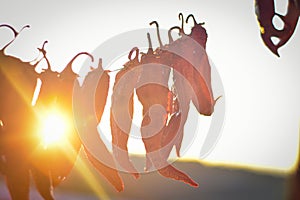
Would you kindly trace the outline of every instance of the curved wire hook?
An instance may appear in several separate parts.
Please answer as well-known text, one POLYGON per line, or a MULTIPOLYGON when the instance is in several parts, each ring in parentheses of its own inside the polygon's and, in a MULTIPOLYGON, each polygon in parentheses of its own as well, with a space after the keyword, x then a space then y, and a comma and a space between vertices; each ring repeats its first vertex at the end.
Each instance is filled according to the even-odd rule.
POLYGON ((180 21, 181 19, 181 32, 179 33, 185 34, 184 29, 184 18, 182 13, 179 13, 178 17, 180 21))
POLYGON ((76 74, 72 69, 72 65, 75 60, 81 55, 88 55, 86 56, 90 57, 91 61, 94 62, 94 58, 93 55, 89 54, 91 53, 85 52, 81 52, 79 53, 72 58, 70 62, 69 62, 65 68, 60 74, 60 75, 65 74, 72 74, 70 73, 76 74))
MULTIPOLYGON (((187 17, 186 22, 187 24, 190 17, 194 18, 193 19, 194 25, 195 26, 198 24, 193 14, 191 14, 187 17)), ((199 23, 199 25, 203 25, 206 23, 203 22, 201 23, 199 23)))
POLYGON ((20 31, 18 32, 11 26, 7 24, 1 24, 0 27, 6 27, 10 29, 14 34, 14 39, 4 46, 1 50, 2 51, 4 51, 13 41, 14 43, 14 41, 21 32, 26 28, 30 28, 30 25, 26 25, 22 27, 20 31))
POLYGON ((132 48, 132 49, 129 54, 128 57, 128 59, 132 61, 132 60, 137 59, 138 61, 139 49, 136 47, 132 48), (136 54, 134 58, 132 59, 131 57, 134 51, 136 52, 136 54))
POLYGON ((150 25, 155 24, 156 26, 157 35, 160 47, 161 49, 163 46, 160 35, 159 30, 159 23, 158 25, 157 21, 154 21, 150 23, 150 25))
POLYGON ((171 35, 172 30, 177 29, 179 30, 179 35, 182 31, 182 29, 178 26, 173 26, 175 27, 171 27, 168 31, 169 43, 170 44, 175 41, 173 39, 172 37, 172 33, 171 35))

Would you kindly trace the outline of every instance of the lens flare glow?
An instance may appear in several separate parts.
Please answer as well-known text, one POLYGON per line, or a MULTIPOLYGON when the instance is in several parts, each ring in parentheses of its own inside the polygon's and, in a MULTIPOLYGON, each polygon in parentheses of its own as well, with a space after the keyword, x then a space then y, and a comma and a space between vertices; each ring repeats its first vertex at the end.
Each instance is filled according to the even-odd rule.
POLYGON ((46 148, 52 145, 58 145, 64 143, 66 139, 66 135, 68 131, 70 124, 67 118, 68 117, 65 117, 63 113, 57 110, 51 110, 51 112, 47 112, 42 118, 41 128, 40 132, 43 146, 46 148))

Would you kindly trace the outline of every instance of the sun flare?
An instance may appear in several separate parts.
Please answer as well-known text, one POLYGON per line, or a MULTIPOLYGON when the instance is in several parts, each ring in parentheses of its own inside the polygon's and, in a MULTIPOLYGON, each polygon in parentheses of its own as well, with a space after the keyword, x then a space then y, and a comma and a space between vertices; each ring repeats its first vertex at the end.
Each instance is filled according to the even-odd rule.
POLYGON ((58 145, 64 142, 70 125, 68 118, 65 116, 63 112, 54 109, 49 112, 45 113, 42 118, 41 122, 40 134, 44 148, 46 148, 52 145, 58 145))

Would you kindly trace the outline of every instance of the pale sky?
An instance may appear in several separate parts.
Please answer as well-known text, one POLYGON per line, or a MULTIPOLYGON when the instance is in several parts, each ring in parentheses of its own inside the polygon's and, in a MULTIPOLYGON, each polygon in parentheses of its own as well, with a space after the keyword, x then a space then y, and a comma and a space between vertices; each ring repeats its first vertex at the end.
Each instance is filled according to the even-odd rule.
MULTIPOLYGON (((5 1, 1 0, 0 15, 0 23, 6 23, 12 25, 18 30, 27 23, 32 27, 24 31, 7 52, 24 60, 32 60, 38 53, 36 48, 41 46, 44 40, 50 41, 47 46, 48 56, 53 65, 58 67, 65 66, 72 57, 79 52, 84 51, 92 52, 101 44, 112 37, 127 31, 145 28, 149 28, 149 22, 157 20, 162 28, 167 29, 175 25, 179 25, 178 13, 182 12, 186 16, 193 13, 198 21, 204 21, 208 33, 207 52, 223 83, 226 102, 225 119, 220 137, 215 147, 204 160, 214 162, 234 163, 265 168, 289 169, 295 161, 297 156, 299 137, 300 101, 300 65, 300 56, 300 31, 298 27, 289 42, 279 50, 281 57, 277 58, 263 44, 259 34, 259 30, 254 11, 254 1, 210 1, 198 0, 176 1, 84 1, 26 1, 5 1)), ((199 138, 184 156, 196 159, 199 154, 204 137, 199 129, 199 138)), ((1 29, 0 45, 3 45, 11 36, 9 31, 1 29)), ((209 124, 210 120, 200 117, 199 121, 209 124)), ((284 4, 278 6, 279 11, 284 12, 284 4)))

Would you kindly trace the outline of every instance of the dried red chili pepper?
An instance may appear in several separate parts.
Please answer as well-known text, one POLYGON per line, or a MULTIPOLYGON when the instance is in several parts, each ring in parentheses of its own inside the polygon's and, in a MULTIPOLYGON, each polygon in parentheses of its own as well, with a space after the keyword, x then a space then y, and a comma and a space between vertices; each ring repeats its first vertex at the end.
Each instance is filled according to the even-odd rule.
MULTIPOLYGON (((146 126, 150 121, 149 114, 149 110, 152 105, 161 105, 165 110, 168 106, 168 96, 169 92, 168 87, 168 82, 170 70, 162 67, 158 64, 160 64, 159 50, 153 51, 152 45, 149 32, 147 35, 149 44, 149 46, 147 54, 143 54, 141 58, 141 64, 143 65, 142 70, 141 76, 139 80, 140 86, 136 90, 137 96, 143 107, 143 114, 144 120, 143 118, 141 129, 143 141, 147 144, 147 137, 143 131, 143 126, 146 126), (144 85, 143 84, 143 82, 147 83, 144 85), (158 95, 152 95, 154 94, 160 94, 158 95)), ((167 112, 161 116, 157 116, 162 118, 160 127, 162 128, 165 124, 167 119, 167 112)), ((149 158, 146 152, 146 169, 147 170, 153 165, 149 158)), ((156 143, 152 146, 155 146, 158 150, 160 147, 160 139, 155 140, 150 140, 156 143)), ((161 47, 162 43, 160 39, 158 30, 157 28, 158 39, 161 47)), ((147 152, 153 151, 149 149, 148 150, 145 143, 146 151, 147 152)), ((157 22, 152 22, 151 24, 155 23, 158 26, 157 22)), ((154 114, 153 117, 157 117, 154 114)))
POLYGON ((35 142, 34 140, 34 135, 32 132, 32 123, 36 122, 37 118, 31 104, 31 100, 35 87, 38 74, 35 72, 34 67, 27 62, 24 62, 15 57, 4 54, 6 49, 13 42, 24 28, 28 28, 30 26, 25 26, 18 32, 12 27, 3 23, 0 27, 5 27, 10 29, 14 34, 14 38, 0 50, 0 83, 1 87, 0 100, 0 118, 1 124, 0 135, 1 139, 0 143, 1 149, 1 167, 6 179, 6 184, 13 199, 29 199, 29 178, 30 160, 29 155, 34 149, 35 142))
POLYGON ((100 137, 97 129, 97 125, 101 120, 104 109, 106 103, 109 86, 110 78, 107 71, 102 69, 102 59, 99 60, 98 68, 94 69, 90 72, 86 76, 84 81, 82 87, 79 86, 79 82, 76 81, 74 87, 74 96, 76 97, 73 104, 77 130, 82 134, 87 134, 95 136, 95 141, 92 141, 100 148, 99 155, 100 159, 95 157, 86 145, 83 143, 84 150, 90 162, 100 174, 104 176, 107 180, 110 183, 114 186, 117 191, 122 191, 124 188, 123 182, 115 165, 113 157, 106 147, 102 141, 100 137), (95 119, 95 113, 96 115, 97 119, 95 119), (98 81, 97 85, 94 84, 98 81), (94 112, 96 108, 96 113, 94 112))
POLYGON ((130 52, 128 57, 129 61, 124 64, 124 68, 121 69, 116 75, 115 81, 113 89, 111 109, 110 116, 110 122, 112 138, 112 147, 114 156, 122 168, 131 173, 135 178, 139 178, 139 173, 133 165, 129 158, 127 144, 129 137, 133 115, 134 110, 133 103, 134 90, 140 74, 140 71, 136 67, 140 64, 138 58, 139 53, 139 49, 135 47, 130 52), (135 56, 132 60, 131 56, 133 52, 137 52, 135 56))
POLYGON ((45 44, 44 42, 43 48, 39 49, 43 55, 43 59, 46 60, 48 67, 45 71, 41 73, 40 77, 42 81, 42 85, 37 102, 35 106, 37 112, 44 112, 54 107, 66 115, 69 120, 70 126, 66 133, 64 133, 65 137, 65 145, 60 145, 50 146, 46 148, 40 147, 32 154, 32 165, 31 170, 38 190, 45 199, 52 199, 52 187, 56 186, 67 177, 74 165, 81 146, 81 142, 78 136, 72 119, 73 115, 72 105, 73 93, 73 84, 76 80, 77 76, 72 70, 72 65, 77 57, 83 54, 88 55, 93 61, 93 57, 89 54, 85 52, 77 54, 67 65, 61 73, 53 72, 49 61, 46 55, 46 52, 44 48, 45 44))
MULTIPOLYGON (((205 51, 205 46, 207 38, 206 30, 202 27, 203 23, 197 24, 196 20, 194 19, 193 15, 188 15, 187 21, 191 16, 194 20, 194 26, 190 35, 183 34, 183 37, 177 40, 173 43, 169 45, 171 50, 173 49, 181 49, 181 54, 180 56, 185 59, 179 59, 174 62, 174 69, 184 76, 188 81, 192 87, 193 91, 195 95, 192 100, 199 113, 205 115, 210 115, 213 113, 215 102, 212 91, 211 82, 211 68, 208 59, 208 57, 205 51)), ((182 34, 184 31, 182 28, 182 34)))
MULTIPOLYGON (((188 116, 190 100, 189 98, 190 94, 188 92, 190 89, 188 85, 186 84, 185 77, 181 74, 174 70, 173 71, 173 88, 176 98, 172 100, 173 108, 172 114, 169 121, 167 126, 164 132, 164 136, 162 141, 163 145, 162 145, 165 149, 162 155, 167 159, 174 145, 175 146, 177 155, 179 158, 180 154, 180 150, 183 137, 183 129, 188 116)), ((169 45, 173 43, 174 41, 171 34, 171 30, 178 29, 180 35, 184 35, 183 31, 184 21, 182 14, 180 12, 179 17, 182 21, 182 28, 175 26, 169 29, 168 33, 169 41, 169 45)), ((172 56, 172 60, 175 61, 172 65, 173 68, 176 67, 176 62, 181 60, 180 56, 173 54, 172 56)), ((188 71, 190 72, 184 75, 188 77, 192 76, 193 71, 188 71)), ((178 69, 182 71, 182 67, 178 69)))

